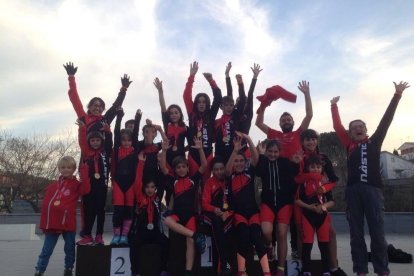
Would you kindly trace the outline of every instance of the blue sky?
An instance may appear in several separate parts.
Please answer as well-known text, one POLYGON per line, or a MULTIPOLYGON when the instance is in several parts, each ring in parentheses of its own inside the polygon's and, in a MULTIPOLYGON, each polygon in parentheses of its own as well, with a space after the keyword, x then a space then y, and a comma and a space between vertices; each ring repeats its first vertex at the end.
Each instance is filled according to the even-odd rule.
MULTIPOLYGON (((78 89, 82 100, 85 104, 94 96, 101 96, 109 106, 119 90, 121 74, 128 73, 133 81, 124 104, 127 117, 132 117, 136 108, 142 108, 145 117, 160 123, 158 97, 152 82, 156 76, 163 80, 167 104, 177 103, 183 106, 182 93, 189 71, 189 63, 196 59, 201 66, 194 85, 194 92, 211 91, 200 72, 211 72, 224 92, 224 70, 228 60, 233 62, 232 77, 235 86, 234 74, 241 73, 248 87, 252 75, 249 67, 255 62, 264 67, 257 84, 255 94, 260 96, 268 86, 279 84, 299 95, 296 104, 276 102, 266 110, 265 123, 277 129, 280 113, 286 110, 292 113, 298 126, 304 116, 304 99, 296 84, 302 79, 310 82, 314 113, 311 127, 321 132, 332 131, 329 100, 336 95, 342 96, 339 104, 343 123, 359 117, 367 122, 369 133, 373 133, 393 94, 393 82, 403 80, 414 84, 414 1, 240 1, 236 0, 218 1, 68 1, 0 1, 0 8, 3 12, 0 22, 0 100, 2 107, 0 113, 0 129, 7 129, 19 135, 43 132, 56 136, 69 130, 76 134, 75 115, 67 96, 68 83, 62 63, 72 61, 79 67, 77 75, 78 89)), ((414 100, 414 88, 409 88, 404 94, 383 147, 384 151, 397 148, 405 141, 414 140, 413 106, 414 100)), ((255 141, 265 136, 253 126, 251 133, 255 141)))

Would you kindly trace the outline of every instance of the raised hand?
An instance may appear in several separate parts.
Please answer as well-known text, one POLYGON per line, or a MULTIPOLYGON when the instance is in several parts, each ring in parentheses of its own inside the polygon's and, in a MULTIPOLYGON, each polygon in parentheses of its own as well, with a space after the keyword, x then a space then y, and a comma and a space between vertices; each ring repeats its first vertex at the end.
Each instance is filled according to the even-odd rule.
POLYGON ((259 64, 254 63, 254 65, 255 66, 251 67, 251 69, 253 73, 253 78, 256 79, 257 79, 258 76, 263 69, 261 69, 259 64))
POLYGON ((407 82, 403 82, 401 80, 399 84, 397 84, 394 82, 393 81, 395 88, 395 93, 400 94, 400 96, 405 89, 410 87, 408 83, 407 82))
POLYGON ((198 62, 196 61, 195 61, 191 64, 190 65, 190 75, 195 76, 199 68, 198 62))
POLYGON ((156 88, 158 91, 158 92, 162 92, 163 90, 162 81, 160 81, 158 77, 156 77, 153 83, 156 88))
POLYGON ((139 109, 138 108, 135 114, 135 120, 136 120, 140 121, 142 117, 142 111, 139 109))
POLYGON ((300 81, 302 82, 299 82, 298 88, 301 92, 305 93, 309 93, 310 91, 309 86, 309 82, 308 82, 304 80, 300 81))
POLYGON ((85 124, 82 120, 78 118, 75 123, 77 125, 80 127, 81 127, 85 126, 85 124))
POLYGON ((243 137, 239 135, 239 132, 236 132, 237 135, 234 137, 233 142, 234 147, 233 150, 237 152, 239 152, 242 148, 241 144, 242 138, 243 137))
POLYGON ((229 74, 232 67, 232 63, 230 62, 228 62, 228 63, 225 70, 225 76, 228 77, 229 77, 229 74))
POLYGON ((202 146, 202 141, 201 137, 197 138, 198 137, 194 137, 193 142, 194 140, 194 146, 193 144, 192 148, 200 150, 201 148, 202 150, 203 144, 202 146))
POLYGON ((65 68, 65 69, 68 75, 71 76, 75 75, 77 71, 77 67, 74 67, 74 66, 73 62, 68 62, 62 66, 65 68))
POLYGON ((260 155, 261 154, 265 154, 266 149, 265 147, 265 143, 260 141, 258 141, 258 143, 256 147, 260 155))
POLYGON ((130 82, 130 77, 126 74, 125 73, 123 77, 121 77, 121 82, 123 87, 128 88, 129 86, 132 82, 131 80, 130 82))
POLYGON ((163 151, 167 151, 171 146, 168 140, 163 140, 162 143, 162 149, 163 151))
POLYGON ((303 152, 301 151, 299 151, 295 153, 292 157, 291 161, 297 164, 303 159, 303 152))
POLYGON ((335 97, 330 100, 331 104, 337 104, 340 98, 340 96, 337 96, 335 97))
POLYGON ((207 79, 205 80, 209 81, 213 79, 212 77, 212 74, 207 72, 203 73, 203 76, 207 79))
POLYGON ((236 74, 236 77, 235 75, 237 82, 238 83, 240 84, 243 83, 242 75, 240 74, 236 74))

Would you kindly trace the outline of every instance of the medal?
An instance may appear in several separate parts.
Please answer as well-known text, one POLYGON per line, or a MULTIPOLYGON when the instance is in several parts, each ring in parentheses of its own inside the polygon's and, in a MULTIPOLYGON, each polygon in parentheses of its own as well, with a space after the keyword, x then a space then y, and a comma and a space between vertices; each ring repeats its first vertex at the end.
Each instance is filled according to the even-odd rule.
POLYGON ((154 224, 150 223, 148 224, 147 225, 147 229, 149 230, 153 230, 154 228, 154 224))
POLYGON ((200 131, 198 131, 197 134, 197 138, 200 138, 202 136, 202 132, 200 131))
POLYGON ((227 210, 229 208, 228 203, 225 202, 223 205, 223 210, 227 210))
POLYGON ((56 200, 55 202, 54 200, 54 206, 59 206, 60 204, 60 200, 56 200))
POLYGON ((173 151, 177 151, 178 148, 175 144, 172 148, 173 151))
POLYGON ((95 173, 94 175, 95 179, 100 179, 100 174, 99 173, 95 173))

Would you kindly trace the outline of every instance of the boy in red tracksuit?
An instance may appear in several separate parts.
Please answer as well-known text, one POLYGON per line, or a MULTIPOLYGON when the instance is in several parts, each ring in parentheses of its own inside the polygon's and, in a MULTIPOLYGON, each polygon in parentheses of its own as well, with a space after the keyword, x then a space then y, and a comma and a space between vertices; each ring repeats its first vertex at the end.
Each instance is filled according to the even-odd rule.
POLYGON ((65 250, 65 265, 64 276, 71 276, 75 258, 76 215, 76 210, 77 202, 80 196, 89 192, 90 188, 90 184, 87 177, 88 171, 88 166, 84 164, 80 166, 80 171, 81 181, 78 181, 73 174, 76 169, 76 162, 73 157, 65 156, 60 159, 58 163, 58 169, 60 173, 59 178, 46 188, 41 210, 40 227, 43 231, 45 235, 44 244, 36 266, 36 276, 42 276, 46 269, 51 255, 61 233, 65 241, 64 252, 65 250))
POLYGON ((208 179, 204 186, 202 197, 202 206, 204 221, 211 226, 213 235, 212 237, 218 252, 219 260, 218 272, 222 275, 231 275, 231 267, 229 261, 229 254, 228 250, 229 244, 226 234, 227 234, 232 225, 232 211, 229 211, 228 196, 228 185, 225 173, 225 164, 222 159, 215 157, 212 161, 212 170, 213 176, 208 179))
POLYGON ((329 247, 331 218, 327 210, 332 207, 334 203, 331 192, 323 193, 323 185, 322 181, 323 177, 323 164, 319 155, 311 155, 304 162, 305 172, 298 175, 294 180, 298 183, 304 183, 299 186, 296 203, 299 207, 303 208, 302 213, 302 240, 303 238, 302 250, 303 276, 311 276, 310 269, 311 254, 315 232, 316 232, 324 271, 323 276, 330 276, 330 270, 329 247))

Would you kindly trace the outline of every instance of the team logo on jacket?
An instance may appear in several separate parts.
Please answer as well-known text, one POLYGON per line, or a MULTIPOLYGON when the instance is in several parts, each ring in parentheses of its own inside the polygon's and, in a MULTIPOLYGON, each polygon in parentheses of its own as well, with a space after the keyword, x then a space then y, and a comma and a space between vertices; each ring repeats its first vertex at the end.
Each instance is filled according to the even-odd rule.
POLYGON ((368 171, 367 164, 367 144, 365 143, 363 144, 361 144, 361 153, 360 168, 361 172, 360 179, 361 182, 367 182, 368 171))

